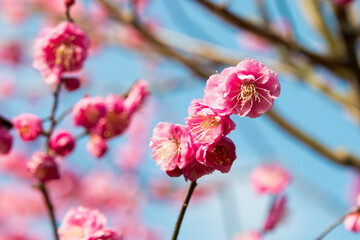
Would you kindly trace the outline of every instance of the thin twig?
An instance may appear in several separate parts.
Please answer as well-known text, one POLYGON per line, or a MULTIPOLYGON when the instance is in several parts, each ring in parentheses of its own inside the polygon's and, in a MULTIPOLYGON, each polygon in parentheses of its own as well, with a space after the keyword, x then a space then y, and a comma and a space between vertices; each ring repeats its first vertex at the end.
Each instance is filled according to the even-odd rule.
MULTIPOLYGON (((50 127, 48 131, 44 133, 46 140, 46 152, 49 153, 50 149, 50 138, 53 132, 56 125, 56 121, 55 116, 59 101, 59 96, 61 89, 62 81, 60 81, 56 88, 55 92, 53 94, 54 101, 53 104, 49 118, 49 119, 51 123, 50 127)), ((50 218, 54 236, 56 240, 60 240, 57 232, 56 220, 53 207, 50 198, 49 194, 44 183, 39 183, 39 188, 42 194, 45 201, 48 213, 50 218)))
POLYGON ((88 135, 90 133, 86 130, 84 130, 84 131, 75 136, 75 138, 77 141, 88 135))
POLYGON ((354 87, 356 90, 357 101, 360 105, 360 67, 358 61, 357 52, 356 48, 357 38, 355 30, 351 24, 348 15, 347 8, 339 7, 334 3, 333 6, 339 25, 340 29, 340 33, 342 37, 345 46, 346 54, 346 63, 349 69, 353 72, 355 79, 353 82, 354 87))
POLYGON ((55 239, 58 240, 59 240, 59 237, 57 231, 56 219, 55 216, 53 206, 52 204, 47 190, 45 184, 41 183, 40 183, 38 187, 42 194, 48 211, 48 214, 51 220, 51 223, 54 234, 55 239))
POLYGON ((50 125, 50 129, 45 133, 47 134, 46 141, 46 151, 49 152, 50 148, 49 146, 50 138, 53 132, 57 122, 55 118, 56 111, 58 106, 59 100, 60 90, 61 92, 62 81, 60 81, 56 88, 55 92, 53 94, 54 101, 53 104, 50 116, 49 115, 50 125))
POLYGON ((316 238, 316 240, 320 240, 322 239, 328 234, 336 227, 341 224, 346 216, 351 213, 355 212, 359 212, 360 210, 360 208, 358 208, 354 211, 351 211, 347 213, 340 218, 338 219, 332 224, 321 234, 320 235, 320 236, 316 238))
POLYGON ((112 15, 113 19, 123 24, 129 24, 133 26, 141 35, 145 40, 149 43, 161 54, 169 57, 179 62, 185 66, 190 69, 198 76, 202 78, 206 78, 210 75, 208 71, 204 68, 198 67, 198 63, 193 61, 192 59, 188 59, 183 56, 172 49, 165 46, 152 34, 136 19, 134 15, 126 15, 121 12, 115 5, 106 0, 98 0, 108 11, 112 15))
POLYGON ((72 112, 73 107, 70 107, 61 114, 60 115, 56 120, 56 124, 60 123, 64 118, 72 112))
POLYGON ((181 210, 177 221, 175 227, 172 238, 172 240, 176 240, 179 232, 182 221, 186 211, 188 205, 194 190, 197 185, 196 181, 192 181, 190 185, 181 210))

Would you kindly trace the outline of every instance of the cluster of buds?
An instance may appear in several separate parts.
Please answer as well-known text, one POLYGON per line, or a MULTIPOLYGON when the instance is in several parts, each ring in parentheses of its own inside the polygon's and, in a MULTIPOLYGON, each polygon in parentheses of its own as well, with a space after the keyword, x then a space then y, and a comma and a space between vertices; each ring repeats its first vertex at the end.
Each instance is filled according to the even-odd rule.
POLYGON ((195 181, 202 176, 209 174, 217 170, 223 173, 228 173, 236 157, 235 145, 230 138, 225 136, 235 129, 235 123, 230 119, 230 115, 247 116, 253 118, 259 117, 271 108, 275 99, 280 95, 280 85, 276 73, 254 59, 245 59, 236 66, 224 69, 221 73, 210 76, 207 82, 203 99, 197 99, 193 100, 188 110, 189 115, 185 120, 187 126, 162 122, 157 125, 154 129, 150 144, 152 151, 152 156, 161 169, 172 177, 184 176, 185 180, 195 181))
POLYGON ((86 96, 73 106, 73 121, 75 125, 84 127, 90 134, 90 140, 87 146, 88 151, 94 156, 100 158, 107 152, 107 145, 106 140, 113 138, 123 133, 128 127, 133 115, 145 101, 149 95, 148 82, 144 80, 138 80, 133 86, 125 99, 119 95, 109 94, 106 99, 100 96, 92 97, 86 96))

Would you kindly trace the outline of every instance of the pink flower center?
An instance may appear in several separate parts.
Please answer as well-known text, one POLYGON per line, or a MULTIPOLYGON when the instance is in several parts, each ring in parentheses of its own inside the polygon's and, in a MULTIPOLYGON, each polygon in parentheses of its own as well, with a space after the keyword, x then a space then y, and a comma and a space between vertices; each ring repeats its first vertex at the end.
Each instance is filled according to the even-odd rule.
POLYGON ((58 65, 64 65, 66 70, 69 71, 71 71, 70 64, 74 63, 75 61, 75 59, 73 57, 74 51, 75 53, 74 46, 71 44, 63 43, 57 47, 55 51, 55 64, 58 65))
POLYGON ((159 162, 158 160, 158 165, 161 165, 165 160, 169 160, 173 158, 180 153, 180 149, 178 140, 174 139, 170 139, 166 141, 164 141, 157 146, 155 150, 155 154, 160 160, 159 162))
POLYGON ((194 137, 194 140, 197 141, 207 140, 210 136, 209 137, 209 132, 213 129, 218 127, 221 123, 221 121, 219 121, 214 117, 216 116, 205 116, 201 114, 199 115, 195 115, 191 116, 193 121, 191 124, 191 131, 194 137))
POLYGON ((225 160, 227 163, 231 163, 231 160, 229 154, 229 148, 221 145, 214 148, 213 148, 211 152, 214 157, 215 162, 219 165, 223 165, 225 160))
POLYGON ((65 231, 62 231, 61 233, 61 237, 65 239, 80 239, 84 237, 83 228, 79 227, 68 227, 70 228, 65 231))
POLYGON ((242 75, 238 75, 238 78, 244 81, 245 80, 246 81, 240 84, 238 89, 237 90, 237 94, 230 99, 232 100, 236 99, 236 103, 232 109, 232 110, 236 108, 236 107, 240 102, 241 106, 241 110, 242 110, 245 104, 250 101, 250 107, 254 106, 253 105, 253 102, 256 101, 260 102, 261 101, 260 97, 261 97, 267 101, 270 105, 272 104, 267 98, 258 92, 258 90, 262 90, 268 93, 271 92, 268 90, 263 88, 257 87, 254 83, 258 80, 264 76, 265 75, 263 75, 256 79, 251 75, 246 76, 242 75))
POLYGON ((95 108, 90 108, 88 109, 87 109, 85 114, 86 116, 86 117, 90 123, 96 123, 98 120, 100 114, 98 110, 95 108))
POLYGON ((24 135, 24 134, 28 133, 29 129, 29 126, 24 126, 20 128, 20 135, 24 135))

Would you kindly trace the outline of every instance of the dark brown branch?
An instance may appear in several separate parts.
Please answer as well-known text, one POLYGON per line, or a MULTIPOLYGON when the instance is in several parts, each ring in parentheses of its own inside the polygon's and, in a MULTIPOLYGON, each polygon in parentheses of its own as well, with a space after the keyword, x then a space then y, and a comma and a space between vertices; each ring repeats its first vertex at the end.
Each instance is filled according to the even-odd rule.
POLYGON ((113 4, 106 0, 99 0, 112 16, 115 20, 121 23, 125 24, 129 24, 133 26, 142 36, 149 43, 161 54, 169 57, 179 62, 183 65, 190 69, 199 77, 203 78, 207 78, 211 73, 202 68, 198 67, 198 63, 193 61, 192 59, 188 59, 184 57, 180 54, 173 50, 165 46, 153 35, 142 26, 142 25, 133 15, 127 16, 118 9, 113 4))
POLYGON ((329 149, 325 146, 294 126, 289 123, 273 110, 269 110, 266 114, 270 119, 284 130, 303 143, 324 157, 332 161, 333 162, 341 165, 352 166, 360 170, 360 159, 348 153, 342 152, 334 152, 329 149))
POLYGON ((198 3, 222 19, 228 22, 234 26, 238 27, 244 30, 249 31, 263 38, 268 40, 273 43, 282 45, 287 48, 297 52, 301 53, 309 59, 312 63, 320 65, 332 71, 333 72, 345 64, 343 63, 331 58, 331 57, 318 54, 307 49, 303 47, 297 43, 287 39, 276 33, 263 27, 258 26, 249 21, 238 16, 232 13, 226 9, 222 7, 207 0, 196 0, 198 3))
POLYGON ((13 128, 13 125, 11 121, 0 115, 0 127, 4 128, 8 130, 13 128))
POLYGON ((47 190, 45 184, 41 183, 40 183, 38 187, 40 191, 41 192, 45 202, 47 209, 49 217, 50 218, 53 231, 55 239, 58 240, 59 240, 59 237, 57 231, 56 219, 55 216, 53 206, 52 204, 47 190))
POLYGON ((188 205, 194 190, 197 185, 196 181, 192 181, 190 185, 181 210, 177 221, 175 227, 172 238, 172 240, 176 240, 177 239, 181 224, 186 211, 188 205))
POLYGON ((351 211, 347 213, 343 216, 338 219, 325 230, 320 236, 316 238, 316 240, 320 240, 322 239, 328 234, 335 228, 342 223, 347 215, 354 212, 359 212, 360 210, 360 208, 358 208, 354 211, 351 211))
POLYGON ((348 15, 347 8, 337 6, 337 5, 333 4, 334 11, 338 21, 340 29, 339 30, 345 46, 346 62, 348 67, 353 73, 356 80, 353 83, 356 89, 358 95, 360 95, 360 68, 358 63, 358 59, 356 51, 356 44, 357 38, 355 30, 352 26, 349 20, 348 15))

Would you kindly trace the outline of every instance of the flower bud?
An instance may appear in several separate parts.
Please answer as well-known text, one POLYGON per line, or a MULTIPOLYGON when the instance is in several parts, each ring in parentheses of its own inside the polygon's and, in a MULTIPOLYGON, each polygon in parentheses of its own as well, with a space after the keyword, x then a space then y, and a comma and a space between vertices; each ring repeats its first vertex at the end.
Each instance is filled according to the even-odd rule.
POLYGON ((74 3, 75 5, 75 0, 65 0, 65 6, 67 7, 71 7, 74 3))
POLYGON ((360 213, 358 210, 357 212, 353 212, 348 214, 344 219, 344 225, 347 230, 354 232, 359 232, 360 230, 360 213))
POLYGON ((101 158, 107 151, 108 150, 108 146, 105 139, 102 138, 96 135, 92 135, 86 147, 90 154, 97 158, 101 158))
POLYGON ((65 87, 69 92, 77 90, 80 86, 80 80, 76 77, 65 77, 64 76, 63 81, 65 87))
POLYGON ((40 181, 44 183, 50 180, 57 179, 61 178, 60 177, 57 165, 53 157, 45 153, 41 152, 35 152, 30 160, 27 165, 28 169, 32 175, 34 177, 40 181))
POLYGON ((6 154, 10 152, 12 145, 13 139, 10 133, 5 129, 0 126, 0 155, 6 154))
POLYGON ((72 136, 70 132, 64 130, 60 130, 56 132, 50 137, 50 142, 49 142, 51 149, 52 149, 58 154, 62 156, 66 156, 72 152, 75 146, 75 140, 73 136, 72 136))

